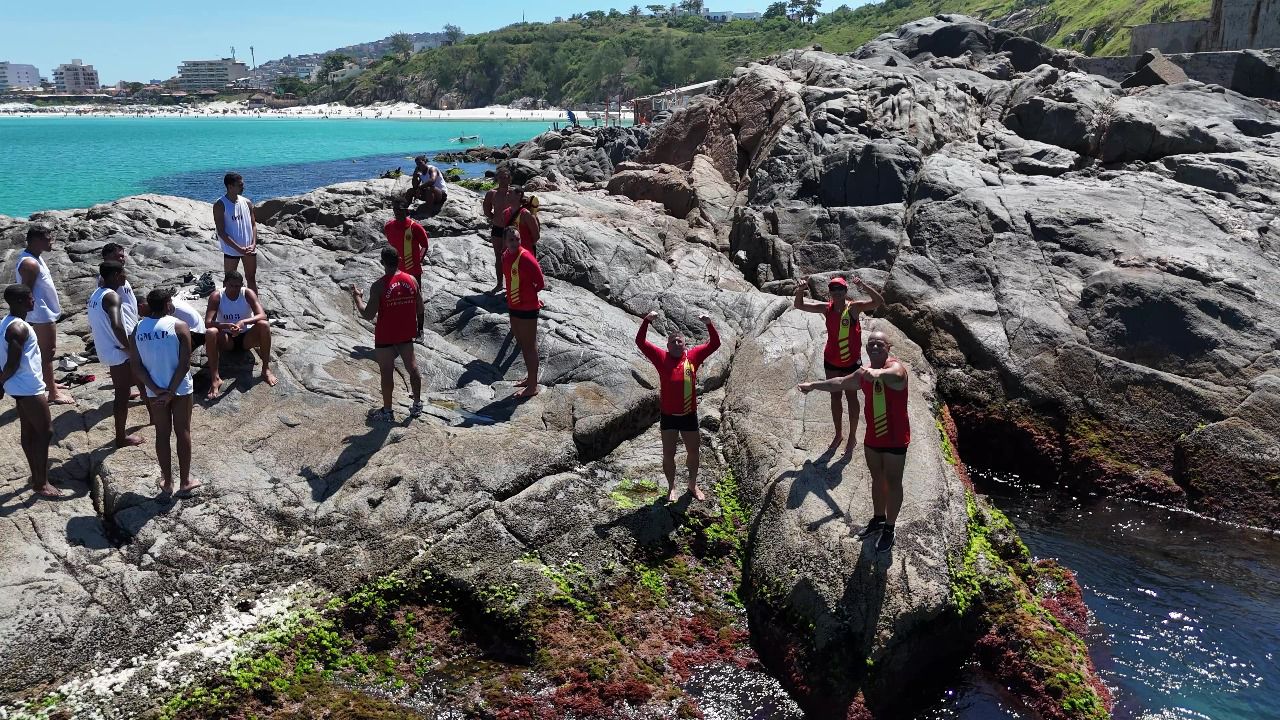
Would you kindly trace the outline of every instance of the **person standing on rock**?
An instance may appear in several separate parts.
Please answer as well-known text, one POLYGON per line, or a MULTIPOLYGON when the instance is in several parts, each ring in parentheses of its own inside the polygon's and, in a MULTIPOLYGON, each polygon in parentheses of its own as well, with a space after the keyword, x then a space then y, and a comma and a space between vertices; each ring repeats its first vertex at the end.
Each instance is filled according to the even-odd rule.
POLYGON ((866 346, 870 367, 860 368, 853 374, 818 382, 802 383, 796 387, 804 394, 814 390, 836 392, 861 389, 865 414, 864 452, 872 484, 873 518, 857 537, 864 540, 878 533, 876 549, 883 553, 894 545, 895 522, 903 502, 903 477, 906 456, 911 437, 908 411, 908 369, 904 363, 890 355, 891 344, 883 332, 871 332, 868 337, 866 346))
POLYGON ((256 275, 257 249, 256 221, 252 201, 243 196, 244 182, 240 174, 232 172, 224 176, 225 195, 214 202, 213 211, 216 232, 224 258, 224 272, 234 272, 243 258, 245 275, 249 289, 257 293, 256 275))
MULTIPOLYGON (((419 293, 421 293, 423 265, 429 250, 429 237, 422 225, 409 217, 409 204, 398 199, 392 202, 394 218, 384 224, 384 235, 391 247, 397 252, 399 259, 399 270, 414 277, 419 293)), ((424 326, 420 319, 419 328, 424 326)))
POLYGON ((515 228, 508 226, 504 228, 505 247, 502 269, 502 276, 506 282, 508 308, 512 334, 520 348, 527 372, 526 377, 514 384, 522 389, 514 395, 518 398, 532 397, 539 392, 539 355, 537 345, 537 321, 542 304, 537 294, 545 288, 545 277, 532 251, 523 246, 515 228))
POLYGON ((212 400, 218 395, 222 382, 219 370, 221 353, 229 351, 245 351, 256 347, 262 363, 262 379, 270 386, 276 385, 277 379, 270 367, 271 357, 271 334, 268 319, 255 291, 244 287, 245 279, 239 272, 232 270, 225 274, 223 288, 210 294, 205 315, 207 365, 211 375, 211 385, 206 398, 212 400))
POLYGON ((99 360, 108 367, 114 393, 113 410, 116 448, 138 445, 143 442, 140 437, 126 434, 130 394, 134 380, 129 349, 129 337, 139 321, 135 308, 124 301, 120 291, 127 282, 124 266, 114 260, 100 263, 99 286, 91 296, 87 305, 87 318, 99 360))
POLYGON ((176 435, 180 482, 178 496, 186 495, 203 483, 190 480, 191 448, 191 418, 193 403, 193 385, 190 373, 191 337, 188 325, 172 315, 172 290, 154 288, 147 296, 148 316, 140 321, 130 339, 130 355, 135 374, 143 379, 148 396, 153 425, 156 429, 156 453, 161 474, 160 492, 168 496, 173 490, 170 436, 176 435))
POLYGON ((42 366, 42 379, 48 390, 50 404, 75 404, 74 398, 56 383, 54 376, 54 357, 56 350, 57 326, 56 322, 61 313, 59 298, 50 272, 42 255, 52 248, 53 232, 46 226, 37 224, 29 227, 26 236, 26 249, 19 254, 15 269, 15 283, 23 284, 31 291, 33 307, 24 320, 34 329, 39 347, 42 366))
MULTIPOLYGON (((883 305, 883 298, 879 292, 867 285, 857 276, 852 277, 854 285, 868 294, 871 300, 848 300, 848 285, 843 277, 832 277, 828 284, 831 301, 824 303, 806 299, 807 278, 802 278, 797 282, 793 306, 800 310, 824 315, 827 337, 823 355, 825 375, 828 379, 852 375, 861 365, 861 338, 860 313, 869 312, 883 305)), ((848 401, 850 432, 845 454, 851 455, 856 444, 858 424, 859 404, 856 386, 843 393, 835 392, 831 393, 831 409, 835 433, 829 449, 835 450, 843 440, 843 399, 848 401)))
POLYGON ((502 214, 502 224, 505 228, 514 226, 518 229, 521 246, 535 254, 536 244, 540 238, 540 223, 537 218, 536 213, 538 206, 538 201, 536 196, 526 199, 521 188, 515 188, 520 197, 517 204, 507 207, 502 214))
POLYGON ((482 203, 483 212, 490 223, 491 240, 495 256, 496 284, 492 292, 501 292, 503 288, 502 257, 505 250, 504 243, 504 229, 506 225, 504 221, 508 208, 519 208, 521 197, 520 190, 511 186, 511 172, 509 166, 502 164, 496 170, 497 187, 487 192, 482 203))
MULTIPOLYGON (((138 299, 129 281, 125 279, 122 286, 115 289, 123 305, 131 309, 135 320, 141 317, 146 308, 140 308, 138 299)), ((120 243, 108 242, 102 249, 101 254, 103 262, 114 262, 119 264, 123 267, 127 265, 127 254, 125 248, 120 243)), ((102 280, 100 276, 99 281, 99 287, 102 287, 102 280)))
POLYGON ((655 367, 660 380, 660 427, 663 449, 663 471, 669 487, 668 502, 675 502, 678 497, 675 479, 675 455, 677 443, 682 441, 686 452, 686 465, 688 473, 688 491, 699 501, 707 499, 696 482, 700 459, 700 438, 698 429, 696 380, 697 372, 707 358, 720 347, 720 339, 709 315, 703 314, 698 317, 707 327, 709 337, 708 342, 686 350, 686 339, 681 332, 673 332, 668 335, 666 351, 647 341, 648 326, 658 318, 658 311, 652 311, 642 320, 636 336, 636 345, 655 367))
POLYGON ((34 308, 34 299, 30 287, 16 282, 5 289, 4 298, 9 308, 9 314, 0 321, 0 334, 3 338, 0 348, 0 396, 6 393, 14 397, 20 424, 20 443, 31 472, 30 486, 37 495, 44 497, 60 497, 64 494, 49 482, 48 473, 49 446, 52 439, 52 423, 46 392, 46 385, 42 378, 42 362, 36 331, 24 320, 34 308))
POLYGON ((417 417, 423 410, 421 395, 421 378, 417 365, 413 339, 423 333, 424 307, 418 285, 412 276, 400 269, 400 257, 396 250, 385 246, 380 253, 385 274, 373 282, 369 291, 370 301, 365 305, 363 293, 355 284, 350 287, 356 312, 366 320, 375 320, 374 336, 375 354, 379 367, 383 406, 373 417, 375 421, 394 422, 392 403, 395 379, 395 358, 399 356, 409 376, 413 402, 410 411, 410 417, 417 417))

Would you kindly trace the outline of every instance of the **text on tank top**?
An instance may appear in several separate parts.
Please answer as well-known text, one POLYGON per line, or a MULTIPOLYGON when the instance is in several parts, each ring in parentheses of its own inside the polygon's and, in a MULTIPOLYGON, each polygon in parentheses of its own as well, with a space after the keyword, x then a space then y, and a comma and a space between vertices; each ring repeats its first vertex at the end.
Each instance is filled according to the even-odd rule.
POLYGON ((236 299, 229 299, 225 286, 220 292, 217 320, 218 323, 236 323, 252 316, 251 310, 247 298, 247 291, 242 287, 236 299))
MULTIPOLYGON (((139 358, 154 384, 165 389, 171 381, 178 367, 180 342, 175 330, 178 319, 170 315, 159 318, 147 317, 140 321, 136 329, 134 336, 138 351, 139 358)), ((190 392, 190 373, 182 379, 176 391, 179 396, 190 392)), ((148 386, 148 395, 152 394, 148 386)))
MULTIPOLYGON (((113 347, 121 351, 127 351, 126 347, 121 345, 115 334, 110 315, 103 306, 103 301, 107 293, 114 291, 106 287, 98 287, 91 296, 88 305, 88 319, 95 342, 95 346, 100 347, 105 343, 109 343, 113 347)), ((117 296, 120 300, 120 308, 123 327, 126 335, 130 334, 137 325, 137 318, 117 291, 117 296)))
POLYGON ((242 246, 249 246, 253 240, 253 227, 254 223, 250 209, 250 201, 245 196, 238 196, 234 202, 225 195, 220 199, 223 205, 224 225, 225 233, 242 246))
POLYGON ((19 361, 17 369, 12 377, 4 383, 4 390, 11 395, 24 397, 37 395, 47 390, 43 381, 41 357, 34 329, 22 320, 11 314, 0 320, 0 367, 4 367, 8 360, 8 348, 7 333, 11 325, 18 323, 28 326, 28 334, 22 348, 22 357, 19 361))
POLYGON ((861 355, 860 326, 858 318, 858 311, 854 310, 852 304, 846 301, 842 311, 836 312, 833 303, 829 302, 825 313, 828 336, 825 361, 841 367, 847 367, 859 360, 861 355))
POLYGON ((375 324, 375 344, 398 344, 412 340, 417 335, 417 308, 416 299, 418 290, 416 282, 412 276, 402 271, 398 271, 385 280, 383 289, 379 299, 378 313, 375 324))

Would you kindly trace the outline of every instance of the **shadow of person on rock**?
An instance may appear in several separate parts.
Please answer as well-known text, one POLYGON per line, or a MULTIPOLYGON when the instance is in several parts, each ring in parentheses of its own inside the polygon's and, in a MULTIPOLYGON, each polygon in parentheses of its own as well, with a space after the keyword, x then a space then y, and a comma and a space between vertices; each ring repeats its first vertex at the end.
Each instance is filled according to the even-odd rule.
POLYGON ((366 466, 368 460, 382 448, 392 429, 401 425, 376 421, 370 418, 365 421, 370 426, 368 431, 362 435, 348 435, 343 441, 346 446, 328 469, 323 471, 311 466, 305 466, 298 472, 308 483, 311 488, 312 499, 317 502, 323 502, 334 494, 357 472, 366 466))
MULTIPOLYGON (((265 382, 260 373, 254 371, 259 367, 260 361, 252 351, 229 351, 224 352, 219 364, 219 373, 222 383, 219 393, 212 398, 206 397, 211 383, 208 368, 193 369, 193 389, 198 402, 207 406, 217 403, 226 398, 234 389, 243 395, 257 385, 265 382)), ((278 370, 279 364, 273 363, 278 370)))
MULTIPOLYGON (((169 514, 177 505, 173 496, 161 496, 145 495, 131 491, 126 491, 113 499, 108 510, 109 522, 97 517, 73 517, 68 522, 66 533, 68 543, 74 545, 78 544, 93 549, 108 549, 131 540, 139 534, 144 526, 157 516, 169 514)), ((197 503, 202 496, 198 495, 193 498, 197 503)), ((193 500, 183 500, 190 505, 193 500)))
POLYGON ((643 505, 608 522, 594 525, 593 529, 598 536, 607 539, 615 528, 625 530, 631 537, 637 547, 647 548, 656 554, 650 559, 663 560, 672 558, 679 549, 674 542, 668 542, 674 532, 687 522, 692 495, 686 492, 674 503, 667 503, 665 492, 660 492, 651 503, 643 505))
POLYGON ((876 543, 874 537, 861 543, 861 550, 854 568, 845 583, 845 588, 840 606, 846 609, 850 625, 865 629, 861 634, 850 638, 857 658, 867 658, 871 655, 885 598, 887 582, 887 571, 892 560, 891 553, 878 553, 875 548, 876 543))
MULTIPOLYGON (((479 382, 485 385, 490 385, 501 380, 505 374, 505 368, 499 368, 492 364, 479 360, 470 360, 465 365, 462 373, 454 385, 459 388, 465 387, 472 382, 479 382)), ((508 366, 514 362, 514 354, 508 366)))
POLYGON ((801 468, 785 472, 778 477, 776 482, 791 481, 786 506, 790 510, 800 509, 810 495, 816 496, 826 504, 830 511, 828 515, 810 522, 807 527, 812 531, 833 520, 844 517, 843 511, 830 493, 829 477, 830 470, 825 463, 829 456, 825 454, 818 459, 823 460, 823 464, 816 463, 812 460, 806 460, 801 468))
POLYGON ((70 518, 66 527, 66 537, 68 546, 74 547, 78 546, 93 550, 106 550, 115 548, 116 544, 112 542, 101 519, 96 516, 78 516, 70 518))

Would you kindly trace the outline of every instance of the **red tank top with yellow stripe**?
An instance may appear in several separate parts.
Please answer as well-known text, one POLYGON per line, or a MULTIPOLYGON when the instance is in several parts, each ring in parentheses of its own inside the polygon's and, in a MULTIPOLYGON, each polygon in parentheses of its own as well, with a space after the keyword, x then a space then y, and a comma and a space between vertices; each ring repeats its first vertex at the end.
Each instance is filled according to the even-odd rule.
POLYGON ((854 366, 861 359, 861 333, 858 310, 854 309, 852 303, 846 302, 842 311, 836 311, 829 301, 824 314, 827 331, 827 339, 824 351, 824 360, 827 364, 844 368, 854 366))
MULTIPOLYGON (((883 380, 862 378, 860 384, 862 390, 865 434, 863 442, 865 447, 874 448, 888 448, 905 447, 911 442, 908 414, 908 376, 901 389, 890 388, 883 380)), ((890 357, 886 364, 896 362, 895 358, 890 357)))

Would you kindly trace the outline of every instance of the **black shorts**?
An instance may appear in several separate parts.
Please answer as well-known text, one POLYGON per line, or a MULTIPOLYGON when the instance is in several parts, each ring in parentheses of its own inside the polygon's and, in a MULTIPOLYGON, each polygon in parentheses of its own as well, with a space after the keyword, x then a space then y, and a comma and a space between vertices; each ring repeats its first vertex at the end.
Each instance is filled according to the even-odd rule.
POLYGON ((245 339, 248 333, 247 329, 246 331, 232 337, 232 350, 239 352, 245 351, 245 339))
POLYGON ((525 310, 509 309, 509 313, 512 317, 524 319, 538 319, 540 310, 525 310))
POLYGON ((391 343, 375 343, 375 349, 398 349, 405 345, 411 345, 413 341, 412 339, 401 342, 391 343))
POLYGON ((874 447, 866 446, 867 449, 883 453, 895 455, 906 455, 909 446, 888 447, 874 447))
POLYGON ((224 253, 224 259, 228 260, 237 261, 241 260, 244 256, 242 255, 238 256, 228 255, 224 253))
POLYGON ((698 417, 696 412, 680 415, 676 415, 662 414, 660 421, 660 430, 665 431, 698 431, 698 417))
POLYGON ((203 346, 204 346, 206 337, 205 333, 201 333, 191 332, 192 344, 192 351, 203 346))
POLYGON ((849 375, 857 371, 861 366, 861 361, 856 361, 853 365, 845 367, 840 367, 832 364, 824 360, 824 368, 831 377, 841 377, 849 375))

